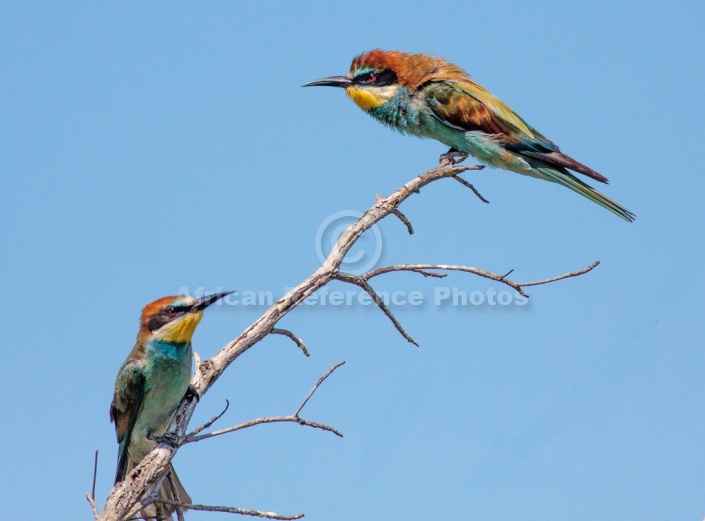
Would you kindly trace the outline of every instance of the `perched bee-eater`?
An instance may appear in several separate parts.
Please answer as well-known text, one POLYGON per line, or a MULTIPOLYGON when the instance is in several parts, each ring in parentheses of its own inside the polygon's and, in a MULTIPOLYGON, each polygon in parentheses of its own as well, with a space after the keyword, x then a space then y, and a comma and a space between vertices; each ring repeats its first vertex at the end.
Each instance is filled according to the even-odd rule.
POLYGON ((491 166, 558 183, 571 189, 606 208, 627 221, 634 221, 635 215, 573 175, 568 170, 580 173, 600 182, 607 183, 607 178, 561 152, 557 146, 528 124, 504 103, 470 78, 464 70, 443 59, 427 55, 375 49, 353 58, 348 76, 333 76, 310 82, 303 86, 331 86, 344 88, 348 96, 363 110, 379 121, 398 131, 420 137, 435 139, 450 147, 449 151, 441 156, 453 162, 457 159, 461 161, 470 155, 491 166))
MULTIPOLYGON (((121 367, 116 378, 114 395, 110 409, 110 420, 114 422, 119 448, 115 483, 123 481, 127 475, 156 445, 154 438, 163 435, 176 409, 188 390, 191 376, 192 356, 191 339, 206 307, 232 292, 221 292, 198 299, 187 296, 170 296, 156 300, 143 309, 136 344, 121 367)), ((161 519, 169 518, 175 508, 157 505, 149 507, 141 512, 141 516, 161 519)), ((187 504, 191 501, 170 463, 169 470, 177 487, 180 501, 187 504)), ((174 500, 175 495, 166 479, 158 492, 159 498, 174 500)))

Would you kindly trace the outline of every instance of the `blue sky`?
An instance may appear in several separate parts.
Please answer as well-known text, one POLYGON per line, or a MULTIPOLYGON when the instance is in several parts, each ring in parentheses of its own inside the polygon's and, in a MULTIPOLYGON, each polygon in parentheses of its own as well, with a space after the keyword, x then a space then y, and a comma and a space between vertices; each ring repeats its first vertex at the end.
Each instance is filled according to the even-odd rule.
MULTIPOLYGON (((90 488, 94 450, 100 449, 97 495, 101 505, 112 484, 117 446, 108 413, 115 373, 133 344, 140 310, 147 302, 183 289, 270 291, 277 297, 318 268, 315 239, 322 222, 340 211, 361 211, 435 164, 444 146, 396 134, 368 118, 335 89, 300 89, 305 81, 346 72, 353 55, 375 47, 437 54, 459 64, 566 152, 610 178, 606 193, 639 215, 633 225, 563 188, 491 168, 467 176, 492 203, 485 206, 454 181, 436 182, 402 205, 417 230, 412 237, 392 218, 359 245, 363 254, 382 247, 378 266, 397 263, 462 263, 532 281, 603 261, 587 276, 532 289, 526 305, 435 305, 437 288, 483 294, 506 289, 466 274, 453 274, 440 281, 399 273, 374 281, 379 291, 422 292, 422 304, 395 306, 396 315, 422 346, 415 349, 372 306, 303 306, 280 322, 305 340, 312 354, 307 360, 284 338, 268 338, 232 365, 200 403, 193 427, 232 402, 220 428, 258 416, 292 413, 318 377, 337 361, 347 361, 305 408, 306 417, 339 427, 345 439, 292 425, 263 426, 183 448, 174 465, 195 502, 306 514, 309 520, 395 519, 702 519, 705 514, 705 388, 703 384, 703 192, 705 8, 702 2, 506 2, 384 3, 363 1, 332 6, 329 2, 236 4, 3 2, 0 24, 0 219, 5 398, 1 401, 0 498, 4 518, 90 518, 84 495, 90 488)), ((259 316, 266 308, 232 303, 209 309, 194 338, 195 351, 208 358, 259 316)), ((224 519, 226 515, 191 513, 189 519, 224 519)))

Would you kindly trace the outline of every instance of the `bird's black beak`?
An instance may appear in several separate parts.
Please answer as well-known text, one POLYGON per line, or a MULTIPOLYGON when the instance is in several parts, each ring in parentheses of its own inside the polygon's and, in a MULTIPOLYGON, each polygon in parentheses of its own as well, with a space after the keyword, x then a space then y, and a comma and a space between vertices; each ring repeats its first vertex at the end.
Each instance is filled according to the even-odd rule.
POLYGON ((230 294, 234 293, 234 291, 227 291, 225 292, 221 292, 202 297, 195 302, 191 308, 191 312, 195 313, 200 311, 206 308, 218 300, 230 294))
POLYGON ((328 86, 345 88, 353 84, 352 80, 346 76, 334 76, 330 77, 324 78, 316 80, 303 84, 302 87, 319 86, 328 86))

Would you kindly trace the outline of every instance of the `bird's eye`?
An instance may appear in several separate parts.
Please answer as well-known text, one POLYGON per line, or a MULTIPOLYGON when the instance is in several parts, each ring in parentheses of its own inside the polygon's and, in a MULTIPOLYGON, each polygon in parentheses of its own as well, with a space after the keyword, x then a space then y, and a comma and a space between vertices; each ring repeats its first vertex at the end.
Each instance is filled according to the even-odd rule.
POLYGON ((175 317, 179 315, 181 311, 176 308, 170 307, 166 309, 167 313, 170 317, 175 317))
POLYGON ((358 83, 365 84, 374 84, 377 80, 377 74, 374 72, 368 72, 357 77, 356 79, 358 83))
POLYGON ((397 84, 397 77, 394 71, 390 69, 379 71, 372 71, 360 74, 354 78, 354 82, 361 85, 385 86, 397 84))

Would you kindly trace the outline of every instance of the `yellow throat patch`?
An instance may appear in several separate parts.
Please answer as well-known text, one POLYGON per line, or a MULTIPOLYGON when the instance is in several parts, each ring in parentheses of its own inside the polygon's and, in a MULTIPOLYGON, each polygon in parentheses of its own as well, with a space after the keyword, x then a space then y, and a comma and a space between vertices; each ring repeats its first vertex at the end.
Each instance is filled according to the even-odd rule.
POLYGON ((345 88, 346 95, 352 99, 358 107, 365 111, 371 110, 385 104, 393 94, 393 91, 389 90, 386 88, 362 88, 356 85, 345 88))
POLYGON ((162 327, 159 331, 159 337, 166 342, 175 343, 186 343, 191 341, 194 332, 202 317, 202 312, 197 312, 199 313, 190 314, 183 317, 162 327))

